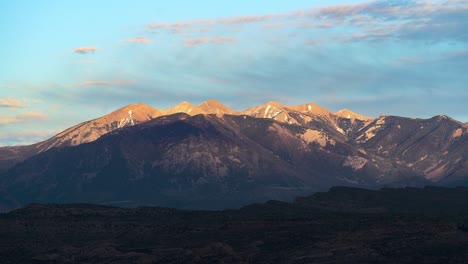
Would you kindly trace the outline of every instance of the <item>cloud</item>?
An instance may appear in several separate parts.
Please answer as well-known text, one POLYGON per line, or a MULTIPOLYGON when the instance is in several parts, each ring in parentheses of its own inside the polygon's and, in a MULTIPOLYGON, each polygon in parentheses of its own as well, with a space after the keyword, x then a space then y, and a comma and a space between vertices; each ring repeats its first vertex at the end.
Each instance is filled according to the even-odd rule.
POLYGON ((135 37, 137 38, 127 39, 126 38, 125 42, 132 43, 142 43, 146 44, 152 42, 152 40, 142 37, 135 37))
POLYGON ((313 24, 307 21, 303 21, 299 26, 299 28, 323 28, 323 29, 327 28, 331 28, 334 26, 331 24, 313 24))
MULTIPOLYGON (((468 0, 429 1, 396 0, 370 1, 360 3, 332 5, 301 9, 289 12, 239 16, 192 20, 173 22, 163 22, 146 25, 147 29, 153 32, 166 29, 168 33, 180 33, 187 29, 198 33, 203 27, 203 30, 212 30, 216 27, 228 26, 228 30, 239 30, 241 25, 252 24, 261 24, 260 27, 264 29, 280 27, 285 27, 298 28, 318 28, 323 29, 340 28, 344 31, 328 31, 321 37, 344 42, 357 42, 376 41, 389 39, 408 40, 421 40, 434 42, 446 40, 468 41, 466 30, 468 26, 468 0)), ((204 39, 188 41, 188 46, 209 42, 204 39)))
POLYGON ((0 84, 0 88, 5 87, 3 88, 14 89, 15 87, 15 86, 3 84, 0 84))
POLYGON ((211 37, 213 38, 207 37, 198 37, 198 38, 186 40, 185 43, 188 46, 192 46, 209 43, 218 44, 237 41, 236 40, 236 38, 232 37, 211 37))
POLYGON ((76 53, 83 54, 93 53, 98 50, 98 48, 93 46, 89 46, 91 47, 79 47, 72 50, 76 53))
MULTIPOLYGON (((186 29, 190 28, 192 22, 184 21, 178 21, 170 23, 165 22, 155 23, 151 23, 146 25, 146 29, 147 29, 154 33, 164 29, 168 30, 172 33, 180 33, 184 31, 186 29)), ((199 21, 196 23, 200 23, 203 21, 199 21)))
POLYGON ((59 130, 20 130, 18 131, 8 131, 10 133, 0 134, 0 146, 13 146, 31 144, 39 142, 47 139, 60 132, 59 130))
POLYGON ((47 115, 41 112, 35 112, 29 111, 31 112, 26 112, 15 115, 7 116, 0 116, 0 125, 4 125, 9 124, 26 122, 38 120, 43 120, 47 118, 47 115))
POLYGON ((0 98, 0 107, 13 108, 23 108, 27 106, 21 102, 19 99, 16 99, 12 97, 8 97, 4 98, 0 98))
POLYGON ((88 81, 85 81, 75 86, 91 86, 89 87, 96 86, 122 86, 130 84, 131 82, 127 80, 119 80, 103 81, 92 80, 88 81))
POLYGON ((274 18, 279 17, 284 15, 282 14, 265 14, 263 15, 256 15, 242 16, 232 17, 220 18, 215 21, 215 23, 224 24, 228 24, 233 25, 251 23, 267 21, 271 20, 274 18))

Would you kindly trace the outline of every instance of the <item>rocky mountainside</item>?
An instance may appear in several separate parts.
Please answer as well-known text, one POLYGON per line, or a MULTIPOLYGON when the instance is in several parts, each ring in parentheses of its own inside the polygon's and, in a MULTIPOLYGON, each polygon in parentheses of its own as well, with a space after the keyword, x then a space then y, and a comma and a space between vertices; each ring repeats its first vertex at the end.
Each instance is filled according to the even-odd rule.
POLYGON ((188 102, 183 102, 175 106, 162 111, 162 115, 169 115, 179 113, 185 113, 189 115, 208 114, 215 114, 219 116, 224 114, 235 115, 239 113, 233 110, 216 100, 212 99, 207 101, 206 101, 197 106, 192 105, 188 102))
POLYGON ((125 202, 129 204, 151 204, 182 207, 211 208, 234 206, 271 199, 290 199, 295 196, 323 189, 336 184, 346 184, 347 180, 371 184, 375 183, 374 175, 375 165, 362 169, 362 177, 357 178, 352 168, 341 165, 345 157, 353 153, 352 148, 307 128, 281 123, 268 119, 257 119, 252 117, 225 115, 221 118, 215 115, 196 115, 177 114, 157 118, 142 124, 114 131, 91 143, 67 148, 55 148, 32 157, 11 169, 1 178, 0 189, 13 207, 34 201, 49 202, 77 202, 81 201, 103 203, 125 202))
POLYGON ((235 210, 213 211, 194 211, 152 207, 128 208, 83 204, 33 204, 6 214, 0 214, 0 255, 4 263, 296 263, 465 263, 468 256, 468 188, 443 188, 433 187, 423 188, 383 189, 379 191, 340 187, 332 189, 328 192, 300 198, 292 203, 272 201, 262 204, 254 204, 235 210))
POLYGON ((204 102, 196 107, 187 102, 183 102, 173 107, 163 110, 156 109, 141 103, 128 105, 99 118, 81 123, 65 130, 49 139, 35 144, 24 146, 0 147, 0 174, 13 166, 17 163, 29 157, 55 147, 73 146, 94 141, 103 135, 120 128, 142 123, 157 117, 167 115, 178 113, 185 113, 190 115, 205 114, 213 114, 220 115, 229 114, 234 115, 239 113, 233 110, 217 101, 213 99, 204 102))
POLYGON ((417 174, 424 175, 424 178, 436 182, 455 185, 460 184, 467 180, 468 174, 468 140, 468 130, 463 124, 446 116, 441 115, 428 119, 419 119, 405 118, 393 116, 381 116, 365 127, 361 129, 354 139, 357 146, 363 149, 370 155, 393 162, 393 166, 402 166, 410 168, 417 174))
POLYGON ((93 141, 113 130, 142 123, 161 115, 161 111, 144 104, 140 103, 128 105, 99 118, 81 123, 65 130, 49 139, 32 145, 24 146, 0 147, 0 173, 11 167, 15 164, 27 158, 55 147, 74 146, 93 141))
POLYGON ((127 106, 101 118, 79 124, 43 142, 29 146, 0 148, 0 160, 12 168, 0 175, 0 206, 7 210, 32 202, 87 202, 126 205, 159 205, 186 208, 217 208, 236 207, 248 203, 271 199, 288 200, 298 195, 310 193, 338 185, 359 186, 373 188, 381 186, 419 186, 427 184, 458 185, 468 184, 468 126, 445 116, 438 116, 428 119, 415 119, 392 116, 381 116, 373 120, 345 109, 335 113, 311 103, 297 106, 285 106, 273 101, 238 113, 212 99, 196 106, 186 103, 164 110, 157 110, 141 104, 127 106), (18 160, 25 161, 11 167, 18 160))

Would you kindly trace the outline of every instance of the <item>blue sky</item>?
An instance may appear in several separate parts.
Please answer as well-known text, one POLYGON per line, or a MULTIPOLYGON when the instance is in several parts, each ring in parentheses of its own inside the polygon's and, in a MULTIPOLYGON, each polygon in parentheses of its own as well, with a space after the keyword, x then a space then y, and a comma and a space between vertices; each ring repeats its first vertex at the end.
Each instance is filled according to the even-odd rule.
POLYGON ((468 73, 468 0, 424 1, 245 1, 187 1, 52 1, 0 0, 0 59, 0 146, 32 143, 45 139, 62 130, 83 121, 95 118, 130 103, 142 102, 162 110, 184 100, 197 104, 214 97, 237 111, 273 100, 289 105, 313 102, 335 111, 344 108, 369 116, 384 114, 426 118, 439 114, 445 114, 463 122, 468 122, 468 73))

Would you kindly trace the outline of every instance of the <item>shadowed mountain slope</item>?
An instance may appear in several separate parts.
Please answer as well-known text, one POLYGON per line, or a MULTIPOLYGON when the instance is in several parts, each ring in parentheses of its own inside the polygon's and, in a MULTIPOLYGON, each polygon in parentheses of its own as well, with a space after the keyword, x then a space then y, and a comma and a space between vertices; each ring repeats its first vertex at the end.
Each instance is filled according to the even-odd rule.
POLYGON ((327 189, 332 186, 341 185, 375 188, 385 186, 399 187, 432 184, 456 186, 468 184, 468 129, 464 124, 445 116, 438 116, 428 119, 417 119, 389 116, 369 119, 344 109, 339 115, 313 104, 286 106, 273 102, 232 115, 231 110, 215 100, 209 100, 197 106, 183 103, 171 109, 160 111, 141 104, 127 106, 104 117, 77 125, 44 142, 29 146, 0 148, 0 160, 12 168, 0 175, 0 204, 5 211, 32 202, 86 202, 116 204, 128 206, 143 205, 159 205, 186 208, 222 208, 242 206, 250 202, 260 202, 270 199, 289 200, 296 196, 327 189), (168 116, 168 112, 181 112, 168 116))
POLYGON ((74 146, 84 143, 91 142, 105 134, 116 129, 145 122, 161 114, 160 110, 155 109, 145 104, 138 103, 128 105, 99 118, 84 122, 65 130, 49 139, 32 145, 24 146, 0 147, 0 173, 17 163, 29 157, 55 147, 74 146))

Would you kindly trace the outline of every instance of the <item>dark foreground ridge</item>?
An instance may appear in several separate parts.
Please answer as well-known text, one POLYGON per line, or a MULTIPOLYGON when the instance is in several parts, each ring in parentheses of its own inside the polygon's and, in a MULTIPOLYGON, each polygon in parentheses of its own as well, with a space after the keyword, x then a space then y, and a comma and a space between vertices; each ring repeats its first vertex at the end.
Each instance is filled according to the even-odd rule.
POLYGON ((254 204, 236 210, 210 211, 181 210, 157 207, 123 208, 97 205, 77 204, 33 204, 6 214, 0 214, 0 257, 3 263, 465 263, 468 258, 468 188, 442 188, 438 187, 391 189, 376 191, 345 187, 334 187, 329 192, 296 199, 293 203, 272 201, 262 204, 254 204))

